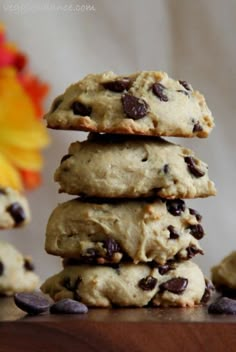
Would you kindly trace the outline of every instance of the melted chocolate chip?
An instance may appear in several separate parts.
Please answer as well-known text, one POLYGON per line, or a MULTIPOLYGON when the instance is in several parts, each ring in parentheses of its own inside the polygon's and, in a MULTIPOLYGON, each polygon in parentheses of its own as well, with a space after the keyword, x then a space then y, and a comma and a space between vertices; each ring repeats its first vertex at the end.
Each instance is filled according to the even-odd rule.
POLYGON ((92 112, 92 108, 84 105, 85 104, 83 104, 79 102, 75 101, 75 103, 74 101, 71 107, 72 109, 74 114, 77 115, 86 116, 90 116, 91 112, 92 112))
POLYGON ((14 220, 16 225, 20 225, 25 219, 26 218, 24 210, 20 204, 16 202, 14 203, 13 203, 6 209, 10 214, 14 220))
POLYGON ((198 122, 194 124, 193 128, 193 132, 199 132, 203 130, 203 127, 201 126, 199 120, 198 122))
POLYGON ((166 228, 168 229, 170 234, 169 233, 169 238, 171 239, 175 239, 179 238, 179 235, 174 226, 170 225, 166 228))
POLYGON ((152 290, 156 287, 157 281, 157 279, 151 276, 147 276, 147 277, 140 280, 138 284, 139 287, 143 290, 147 291, 152 290))
POLYGON ((145 117, 147 115, 149 106, 148 105, 145 100, 136 97, 129 94, 124 94, 121 99, 124 111, 127 116, 135 120, 145 117))
POLYGON ((0 188, 0 195, 6 195, 7 194, 5 190, 2 188, 0 188))
POLYGON ((166 89, 165 86, 164 86, 160 83, 154 83, 152 87, 152 90, 153 94, 157 96, 161 101, 166 102, 168 101, 168 97, 163 93, 163 90, 166 89))
POLYGON ((24 269, 27 271, 34 271, 35 269, 34 265, 33 264, 29 259, 25 258, 24 259, 24 269))
POLYGON ((109 238, 104 241, 103 246, 107 251, 107 257, 110 258, 112 257, 115 252, 119 252, 121 249, 119 245, 114 239, 110 238, 109 238))
POLYGON ((187 82, 183 80, 179 80, 179 82, 186 90, 191 91, 191 87, 190 86, 187 82))
POLYGON ((177 90, 177 92, 181 93, 189 97, 189 93, 187 91, 183 90, 177 90))
POLYGON ((114 80, 116 81, 109 81, 102 84, 104 88, 109 90, 113 92, 119 92, 119 93, 129 89, 131 85, 131 80, 127 77, 123 77, 125 78, 114 80))
POLYGON ((169 171, 169 164, 165 164, 163 168, 164 173, 167 174, 169 171))
POLYGON ((189 207, 189 212, 191 215, 195 215, 196 219, 200 222, 202 219, 202 217, 200 213, 194 209, 190 208, 189 207))
POLYGON ((195 225, 191 225, 187 228, 189 229, 192 236, 198 240, 200 240, 205 234, 205 233, 202 226, 199 224, 195 225))
POLYGON ((166 290, 173 293, 177 294, 181 294, 186 288, 188 284, 188 279, 183 278, 179 277, 178 278, 174 278, 169 280, 165 282, 160 285, 160 290, 162 291, 166 290))
POLYGON ((190 259, 196 255, 197 254, 203 254, 203 251, 202 250, 197 248, 193 246, 191 248, 191 246, 186 249, 187 253, 188 259, 190 259))
POLYGON ((175 216, 180 216, 183 211, 184 213, 185 209, 185 202, 183 200, 179 199, 175 199, 173 200, 168 200, 166 201, 166 205, 168 212, 175 216))
POLYGON ((208 313, 211 314, 230 314, 235 315, 236 313, 236 300, 231 299, 226 297, 222 297, 220 298, 211 304, 210 305, 208 308, 208 313))
POLYGON ((171 271, 172 266, 168 264, 163 264, 165 265, 159 265, 158 268, 159 274, 162 275, 166 274, 170 269, 171 271))
POLYGON ((214 291, 214 287, 210 280, 206 279, 205 280, 205 290, 203 295, 201 299, 201 303, 205 304, 206 303, 208 302, 211 296, 212 291, 214 291))
POLYGON ((3 265, 2 261, 0 261, 0 276, 2 276, 4 272, 4 263, 3 265))
POLYGON ((69 159, 72 155, 73 154, 67 154, 63 156, 60 162, 61 165, 65 160, 69 159))
POLYGON ((187 165, 189 172, 195 176, 195 177, 199 178, 204 176, 205 174, 205 172, 197 168, 196 164, 193 158, 191 157, 185 157, 184 159, 187 165))

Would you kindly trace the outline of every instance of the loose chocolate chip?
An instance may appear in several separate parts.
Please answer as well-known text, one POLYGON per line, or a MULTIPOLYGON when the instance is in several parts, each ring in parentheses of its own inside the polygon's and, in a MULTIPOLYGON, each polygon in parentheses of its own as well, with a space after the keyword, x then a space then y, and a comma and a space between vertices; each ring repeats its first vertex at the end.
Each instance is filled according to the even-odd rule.
POLYGON ((109 238, 104 241, 103 246, 107 251, 107 257, 110 258, 112 257, 115 252, 119 252, 121 249, 119 245, 114 239, 110 238, 109 238))
POLYGON ((187 91, 183 90, 177 90, 177 92, 181 93, 189 97, 189 93, 187 91))
POLYGON ((148 105, 145 100, 136 97, 129 94, 124 94, 121 98, 122 103, 125 114, 130 118, 134 119, 135 120, 142 118, 147 115, 148 111, 148 105))
POLYGON ((4 263, 3 265, 2 261, 0 261, 0 276, 2 276, 4 272, 4 263))
POLYGON ((102 84, 104 88, 109 90, 113 92, 119 92, 119 93, 129 89, 131 85, 131 80, 127 77, 123 77, 125 78, 114 80, 116 81, 109 81, 102 84))
POLYGON ((88 310, 87 306, 82 303, 75 300, 69 299, 63 299, 53 304, 50 308, 50 313, 53 314, 83 314, 88 312, 88 310))
POLYGON ((24 210, 20 204, 16 202, 14 203, 13 203, 6 209, 10 214, 14 220, 16 225, 18 225, 22 223, 25 219, 26 218, 24 210))
POLYGON ((155 95, 162 101, 166 102, 168 101, 168 97, 163 93, 163 90, 166 89, 165 86, 164 86, 160 83, 154 83, 152 87, 152 91, 154 95, 155 95))
POLYGON ((202 226, 199 224, 195 225, 191 225, 187 228, 189 229, 192 236, 198 240, 200 240, 205 234, 205 233, 202 226))
POLYGON ((167 174, 169 171, 169 164, 165 164, 163 168, 164 173, 167 174))
POLYGON ((201 126, 199 120, 198 122, 194 124, 193 128, 193 132, 199 132, 203 130, 203 127, 201 126))
POLYGON ((196 255, 197 254, 202 254, 203 256, 203 252, 202 250, 197 248, 193 246, 191 248, 191 246, 186 249, 187 253, 188 259, 190 259, 196 255))
POLYGON ((191 157, 185 157, 184 159, 187 165, 189 172, 195 176, 195 177, 199 178, 204 176, 205 174, 205 172, 197 168, 196 164, 193 158, 191 157))
POLYGON ((157 281, 157 279, 151 276, 148 276, 144 278, 139 281, 138 286, 143 290, 147 291, 152 290, 156 287, 157 281))
POLYGON ((160 290, 162 291, 166 290, 173 293, 177 294, 181 294, 186 288, 188 284, 188 279, 183 278, 179 277, 178 278, 174 278, 169 280, 165 282, 160 285, 160 290))
POLYGON ((236 300, 231 299, 227 297, 222 297, 220 298, 208 306, 208 313, 211 314, 232 314, 232 315, 236 314, 236 300))
POLYGON ((31 315, 35 315, 48 311, 50 305, 48 299, 45 297, 39 294, 20 293, 16 293, 14 296, 14 300, 17 307, 31 315))
POLYGON ((202 218, 201 214, 194 209, 190 208, 189 207, 189 212, 192 216, 193 214, 199 222, 203 219, 202 218))
POLYGON ((72 155, 73 154, 67 154, 63 156, 60 162, 61 165, 65 160, 69 159, 72 155))
POLYGON ((27 271, 34 271, 35 269, 35 268, 32 262, 27 258, 25 258, 24 261, 24 269, 27 271))
POLYGON ((166 228, 169 230, 169 238, 171 239, 175 239, 179 238, 179 235, 174 226, 170 225, 166 228))
POLYGON ((5 190, 2 188, 0 188, 0 195, 6 195, 7 194, 5 190))
POLYGON ((191 87, 190 86, 187 82, 183 80, 179 80, 179 82, 186 90, 191 91, 191 87))
POLYGON ((166 201, 166 205, 168 212, 175 216, 177 216, 181 215, 181 213, 185 211, 185 202, 183 200, 179 199, 175 199, 173 200, 168 200, 166 201))
POLYGON ((205 280, 205 290, 203 295, 201 299, 201 303, 205 304, 206 303, 208 302, 211 296, 212 291, 214 291, 214 287, 210 280, 206 279, 205 280))
POLYGON ((72 109, 74 114, 77 115, 86 116, 90 116, 91 112, 92 112, 92 108, 84 105, 85 104, 83 104, 79 102, 75 101, 75 103, 74 101, 71 107, 72 109))

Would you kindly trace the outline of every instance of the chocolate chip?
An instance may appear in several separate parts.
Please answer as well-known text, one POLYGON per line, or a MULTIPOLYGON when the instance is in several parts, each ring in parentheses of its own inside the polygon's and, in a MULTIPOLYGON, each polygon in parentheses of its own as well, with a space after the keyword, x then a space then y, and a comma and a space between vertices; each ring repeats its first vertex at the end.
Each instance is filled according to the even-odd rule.
POLYGON ((173 200, 168 200, 166 201, 166 205, 168 212, 175 216, 180 216, 183 211, 184 213, 185 209, 185 202, 183 200, 179 199, 175 199, 173 200))
POLYGON ((0 195, 6 195, 8 193, 4 190, 6 189, 0 188, 0 195))
POLYGON ((148 105, 145 100, 136 97, 129 94, 124 94, 121 98, 122 103, 125 114, 130 118, 134 119, 135 120, 142 118, 147 115, 148 111, 148 105))
POLYGON ((191 157, 185 157, 184 159, 187 165, 189 172, 195 176, 195 177, 199 178, 204 176, 205 174, 205 172, 197 168, 196 164, 193 158, 191 157))
POLYGON ((67 299, 63 299, 53 304, 50 308, 50 313, 53 314, 83 314, 88 312, 88 310, 87 306, 82 303, 75 300, 70 299, 66 298, 67 299))
POLYGON ((168 97, 163 93, 163 90, 166 89, 165 86, 164 86, 160 83, 154 83, 152 87, 152 91, 154 95, 155 95, 162 101, 166 102, 168 101, 168 97))
POLYGON ((174 278, 169 280, 165 282, 160 285, 160 290, 162 291, 166 290, 173 293, 177 294, 181 294, 187 287, 188 283, 188 279, 183 278, 179 277, 178 278, 174 278))
POLYGON ((169 171, 169 164, 165 164, 163 168, 164 173, 167 174, 169 171))
POLYGON ((166 228, 168 229, 170 234, 169 233, 169 238, 171 239, 175 239, 179 238, 179 235, 174 226, 170 225, 166 228))
POLYGON ((210 280, 206 279, 205 280, 205 290, 203 295, 201 299, 201 303, 205 304, 206 303, 208 302, 211 296, 212 291, 214 291, 214 287, 210 280))
POLYGON ((13 203, 6 209, 10 214, 14 220, 16 225, 20 225, 25 219, 26 218, 24 210, 20 204, 16 202, 14 203, 13 203))
POLYGON ((200 240, 205 234, 205 233, 202 226, 199 224, 195 225, 191 225, 187 228, 189 229, 192 236, 198 240, 200 240))
POLYGON ((171 271, 171 265, 167 264, 163 264, 165 265, 159 265, 158 268, 159 274, 162 275, 166 274, 170 269, 171 271))
POLYGON ((198 254, 202 254, 203 256, 203 252, 202 250, 197 248, 193 246, 189 246, 191 247, 186 248, 188 259, 190 259, 196 255, 198 254))
POLYGON ((20 293, 16 293, 14 296, 14 300, 17 307, 31 315, 35 315, 48 311, 50 305, 48 299, 45 297, 39 294, 20 293))
POLYGON ((179 80, 179 82, 186 90, 191 91, 191 87, 187 82, 183 80, 179 80))
POLYGON ((183 90, 177 90, 177 92, 181 93, 189 97, 189 93, 187 91, 183 90))
POLYGON ((61 165, 65 160, 69 159, 72 155, 73 154, 67 154, 63 156, 60 162, 61 165))
POLYGON ((196 132, 203 131, 203 127, 201 126, 199 120, 198 122, 194 124, 193 128, 193 132, 196 132))
POLYGON ((232 314, 232 315, 236 314, 236 300, 231 299, 227 297, 222 297, 220 298, 208 306, 208 313, 211 314, 232 314))
POLYGON ((110 238, 106 239, 103 243, 103 247, 106 249, 107 253, 107 257, 110 258, 112 257, 115 252, 119 252, 121 249, 119 245, 114 239, 110 238))
POLYGON ((147 291, 152 290, 156 287, 157 281, 157 279, 151 276, 148 276, 144 278, 139 281, 138 286, 143 290, 147 291))
POLYGON ((79 102, 75 101, 75 103, 74 101, 71 107, 72 109, 74 114, 77 115, 86 116, 90 116, 91 112, 92 112, 92 108, 84 105, 85 104, 83 104, 79 102))
POLYGON ((192 216, 193 214, 199 222, 202 220, 202 217, 200 213, 194 209, 190 208, 189 207, 189 212, 192 216))
POLYGON ((81 259, 84 263, 89 264, 94 263, 96 260, 98 255, 97 251, 93 248, 88 248, 85 255, 81 256, 81 259))
POLYGON ((34 271, 35 269, 35 268, 32 262, 28 258, 24 258, 24 269, 27 271, 34 271))
POLYGON ((129 89, 131 85, 131 80, 127 77, 123 77, 125 78, 114 80, 116 81, 109 81, 102 84, 104 88, 109 90, 113 92, 119 92, 119 93, 129 89))
POLYGON ((4 263, 3 265, 2 261, 0 261, 0 276, 2 276, 4 272, 4 263))

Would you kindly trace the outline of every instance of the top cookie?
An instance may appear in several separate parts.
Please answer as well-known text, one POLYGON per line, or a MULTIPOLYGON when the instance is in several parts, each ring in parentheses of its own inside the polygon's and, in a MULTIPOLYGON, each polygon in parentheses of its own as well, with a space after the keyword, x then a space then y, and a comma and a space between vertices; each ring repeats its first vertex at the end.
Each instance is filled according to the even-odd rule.
POLYGON ((30 212, 28 204, 26 198, 16 191, 8 187, 6 188, 0 187, 0 229, 7 229, 15 227, 19 227, 27 224, 30 220, 30 212))
POLYGON ((213 118, 211 113, 206 104, 205 99, 198 91, 194 91, 188 83, 184 81, 176 81, 171 79, 165 72, 145 71, 132 74, 128 76, 119 76, 112 72, 107 72, 100 74, 89 74, 82 80, 70 86, 64 93, 55 99, 50 110, 45 116, 48 128, 58 129, 131 134, 184 137, 192 137, 196 136, 202 138, 208 136, 214 126, 213 118))

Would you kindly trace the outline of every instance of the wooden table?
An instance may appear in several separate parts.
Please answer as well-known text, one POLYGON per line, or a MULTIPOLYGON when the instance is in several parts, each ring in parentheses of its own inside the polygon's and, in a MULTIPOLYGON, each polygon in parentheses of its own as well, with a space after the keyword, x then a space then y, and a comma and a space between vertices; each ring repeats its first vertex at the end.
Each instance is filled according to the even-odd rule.
POLYGON ((21 352, 49 352, 53 351, 84 352, 88 351, 121 352, 150 352, 175 351, 218 352, 222 351, 227 352, 236 351, 236 316, 218 316, 208 315, 206 308, 200 307, 191 309, 177 308, 162 309, 158 308, 135 309, 90 309, 88 315, 63 315, 58 316, 46 314, 33 317, 27 316, 15 306, 11 298, 0 298, 0 352, 9 352, 14 351, 21 352))

